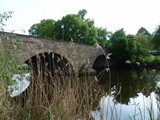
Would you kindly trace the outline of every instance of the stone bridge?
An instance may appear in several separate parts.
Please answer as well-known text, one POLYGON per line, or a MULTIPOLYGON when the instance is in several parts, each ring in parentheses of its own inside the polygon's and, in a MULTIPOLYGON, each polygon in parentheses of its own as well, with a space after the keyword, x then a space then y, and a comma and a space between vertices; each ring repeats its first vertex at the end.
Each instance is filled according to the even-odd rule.
MULTIPOLYGON (((11 48, 13 57, 20 63, 27 63, 27 65, 31 59, 33 63, 34 61, 36 64, 38 59, 37 56, 40 56, 40 59, 46 59, 42 61, 50 62, 50 59, 54 58, 55 59, 54 62, 62 68, 62 64, 63 62, 63 66, 67 66, 67 64, 71 65, 75 73, 83 72, 83 71, 87 69, 87 70, 92 71, 93 65, 98 57, 99 56, 104 55, 102 48, 94 46, 86 45, 78 43, 71 42, 67 42, 62 40, 58 40, 46 39, 30 36, 17 34, 2 32, 0 32, 0 43, 3 44, 6 49, 11 48), (61 65, 56 62, 55 61, 58 61, 58 59, 61 63, 61 65)), ((49 64, 52 65, 54 64, 49 64)))

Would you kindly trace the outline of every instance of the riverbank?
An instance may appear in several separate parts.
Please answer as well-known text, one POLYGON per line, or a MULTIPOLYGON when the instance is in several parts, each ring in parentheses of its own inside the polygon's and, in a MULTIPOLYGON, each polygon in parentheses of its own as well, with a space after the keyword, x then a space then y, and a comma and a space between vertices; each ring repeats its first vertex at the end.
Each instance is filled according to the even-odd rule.
POLYGON ((112 63, 110 66, 111 69, 134 69, 132 68, 136 69, 140 69, 138 68, 143 69, 141 68, 146 69, 154 69, 158 70, 160 67, 160 56, 148 56, 150 57, 145 57, 141 58, 141 60, 133 62, 132 62, 128 60, 127 60, 124 62, 116 62, 116 59, 113 65, 112 63))

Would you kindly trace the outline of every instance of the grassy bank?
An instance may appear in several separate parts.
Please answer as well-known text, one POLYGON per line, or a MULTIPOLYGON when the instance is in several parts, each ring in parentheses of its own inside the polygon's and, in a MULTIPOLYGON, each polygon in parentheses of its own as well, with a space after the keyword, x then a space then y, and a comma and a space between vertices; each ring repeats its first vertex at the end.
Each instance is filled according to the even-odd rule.
POLYGON ((100 93, 98 93, 98 88, 96 79, 92 79, 92 81, 88 82, 89 78, 86 79, 88 80, 81 81, 76 77, 65 77, 67 78, 63 78, 63 82, 62 84, 62 79, 58 78, 52 79, 53 81, 48 84, 46 80, 42 81, 41 78, 34 79, 34 80, 27 90, 19 96, 15 97, 16 98, 11 98, 5 88, 3 83, 1 83, 0 104, 0 119, 8 119, 19 120, 23 119, 30 120, 41 120, 39 119, 46 120, 58 120, 81 119, 91 119, 90 111, 95 107, 94 104, 96 104, 100 93))
POLYGON ((146 67, 155 68, 159 68, 160 66, 160 56, 152 56, 148 57, 142 58, 142 63, 145 63, 146 67))

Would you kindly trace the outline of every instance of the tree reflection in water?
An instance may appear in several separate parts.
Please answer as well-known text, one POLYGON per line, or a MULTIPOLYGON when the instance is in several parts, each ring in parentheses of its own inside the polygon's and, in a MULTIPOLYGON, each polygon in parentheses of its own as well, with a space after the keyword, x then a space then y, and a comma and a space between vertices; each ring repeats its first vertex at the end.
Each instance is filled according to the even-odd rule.
POLYGON ((105 92, 106 90, 107 96, 103 96, 100 101, 99 107, 100 108, 93 111, 92 112, 92 116, 97 120, 100 118, 107 119, 126 119, 126 118, 134 116, 133 119, 148 119, 149 115, 149 111, 151 112, 151 116, 155 119, 159 116, 157 103, 160 106, 158 101, 160 100, 160 92, 155 92, 155 86, 158 80, 159 81, 160 81, 160 77, 156 77, 160 74, 156 72, 151 70, 149 71, 143 71, 123 70, 111 70, 110 77, 108 72, 105 72, 98 76, 100 84, 105 92))
POLYGON ((107 93, 111 92, 111 94, 115 97, 115 101, 119 103, 126 104, 128 104, 130 98, 134 98, 134 97, 138 96, 138 93, 143 93, 146 97, 149 96, 152 91, 154 91, 156 80, 156 73, 151 72, 153 71, 148 71, 142 72, 142 71, 124 70, 112 70, 110 74, 111 74, 110 80, 109 77, 109 73, 107 72, 105 72, 98 77, 100 82, 100 85, 101 83, 103 88, 107 93))

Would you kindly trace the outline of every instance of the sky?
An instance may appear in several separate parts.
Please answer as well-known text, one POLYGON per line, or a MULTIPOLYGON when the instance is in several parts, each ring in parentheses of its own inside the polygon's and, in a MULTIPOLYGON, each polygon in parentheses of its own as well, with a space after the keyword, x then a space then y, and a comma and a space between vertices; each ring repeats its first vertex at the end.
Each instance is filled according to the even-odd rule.
POLYGON ((86 9, 88 12, 85 18, 89 18, 94 20, 95 22, 95 26, 97 27, 101 27, 105 28, 109 31, 114 32, 122 28, 126 31, 126 34, 136 34, 139 28, 142 27, 146 28, 150 33, 154 32, 157 26, 160 25, 160 9, 159 4, 160 6, 160 1, 158 0, 0 0, 0 13, 6 12, 9 11, 14 11, 14 13, 10 19, 6 22, 5 23, 6 25, 5 30, 9 32, 13 30, 17 33, 22 34, 28 34, 28 30, 33 24, 38 23, 43 19, 51 19, 58 20, 62 18, 64 16, 68 14, 77 14, 79 10, 86 9), (24 29, 25 33, 22 31, 24 29))

